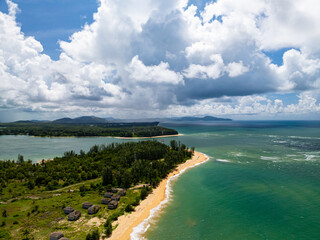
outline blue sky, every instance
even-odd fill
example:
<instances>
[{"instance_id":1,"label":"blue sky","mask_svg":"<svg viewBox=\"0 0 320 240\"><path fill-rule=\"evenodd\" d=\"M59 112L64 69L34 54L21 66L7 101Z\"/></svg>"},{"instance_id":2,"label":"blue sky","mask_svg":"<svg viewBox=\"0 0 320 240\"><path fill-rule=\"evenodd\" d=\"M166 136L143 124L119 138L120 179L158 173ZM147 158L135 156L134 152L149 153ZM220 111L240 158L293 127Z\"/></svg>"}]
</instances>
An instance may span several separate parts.
<instances>
[{"instance_id":1,"label":"blue sky","mask_svg":"<svg viewBox=\"0 0 320 240\"><path fill-rule=\"evenodd\" d=\"M318 119L320 110L319 99L320 74L319 21L319 2L312 0L280 4L276 1L257 0L249 6L246 0L233 1L229 0L208 1L194 0L165 0L161 2L153 0L129 0L125 2L113 0L90 1L84 0L0 0L2 38L0 46L0 72L3 84L0 88L0 121L9 121L23 118L34 119L50 119L67 116L91 115L120 117L124 118L145 115L152 117L194 115L235 116L240 119ZM10 13L7 3L12 7Z\"/></svg>"},{"instance_id":2,"label":"blue sky","mask_svg":"<svg viewBox=\"0 0 320 240\"><path fill-rule=\"evenodd\" d=\"M22 31L26 35L31 36L35 36L36 39L41 42L44 48L44 53L49 55L54 59L58 59L60 52L58 41L61 40L67 41L74 32L81 30L85 23L91 24L93 20L93 13L97 11L98 3L94 0L37 0L16 0L15 2L18 4L21 11L17 16L17 22L21 24ZM0 0L0 11L7 12L8 10L5 0Z\"/></svg>"},{"instance_id":3,"label":"blue sky","mask_svg":"<svg viewBox=\"0 0 320 240\"><path fill-rule=\"evenodd\" d=\"M21 24L22 32L26 35L35 37L44 47L44 53L50 55L54 60L58 59L61 52L58 42L61 40L68 41L69 37L75 32L80 30L86 24L91 24L93 21L93 15L97 10L99 4L97 1L87 0L29 0L27 1L19 0L14 1L18 4L21 11L17 16L17 22ZM279 50L265 51L265 53L276 65L281 65L283 53L291 48L284 48ZM208 1L198 0L191 0L188 4L197 6L199 11L204 9ZM8 8L4 0L0 0L0 11L8 13Z\"/></svg>"}]
</instances>

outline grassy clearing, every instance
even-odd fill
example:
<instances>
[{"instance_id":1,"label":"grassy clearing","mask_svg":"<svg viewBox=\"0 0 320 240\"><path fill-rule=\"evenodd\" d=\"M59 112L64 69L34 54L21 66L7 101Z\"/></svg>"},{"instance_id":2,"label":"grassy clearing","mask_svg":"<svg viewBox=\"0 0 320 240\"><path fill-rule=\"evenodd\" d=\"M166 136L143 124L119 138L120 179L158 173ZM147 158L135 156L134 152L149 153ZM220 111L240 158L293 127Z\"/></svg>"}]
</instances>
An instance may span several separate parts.
<instances>
[{"instance_id":1,"label":"grassy clearing","mask_svg":"<svg viewBox=\"0 0 320 240\"><path fill-rule=\"evenodd\" d=\"M24 187L22 183L10 183L1 196L0 213L0 239L24 239L23 233L26 228L31 232L30 236L38 240L47 239L51 232L58 231L63 232L65 236L70 239L75 239L79 240L84 239L89 232L96 228L102 233L104 229L104 224L109 217L115 217L124 214L124 210L127 205L134 203L137 197L140 196L140 189L128 190L126 196L120 198L118 209L113 210L109 210L106 205L101 204L101 200L105 189L100 186L102 179L97 179L88 181L53 192L45 191L42 189L35 189L31 191ZM63 211L65 206L71 206L76 210L80 210L82 215L80 219L74 222L68 221L67 216ZM97 214L91 215L87 214L87 210L82 208L82 203L88 201L102 207ZM80 192L79 190L80 185L86 185L86 192ZM17 196L12 195L12 192L18 193ZM4 210L7 216L5 217ZM8 189L12 189L10 192Z\"/></svg>"}]
</instances>

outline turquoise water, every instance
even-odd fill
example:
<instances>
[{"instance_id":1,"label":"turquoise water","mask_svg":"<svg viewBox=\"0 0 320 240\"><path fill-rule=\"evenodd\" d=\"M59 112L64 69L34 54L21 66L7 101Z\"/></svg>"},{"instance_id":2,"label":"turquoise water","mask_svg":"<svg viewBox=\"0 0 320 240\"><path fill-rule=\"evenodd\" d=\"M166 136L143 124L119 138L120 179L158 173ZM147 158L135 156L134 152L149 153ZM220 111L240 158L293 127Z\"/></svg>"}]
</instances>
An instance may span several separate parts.
<instances>
[{"instance_id":1,"label":"turquoise water","mask_svg":"<svg viewBox=\"0 0 320 240\"><path fill-rule=\"evenodd\" d=\"M127 141L140 141L138 140L128 140L112 138L104 137L81 137L83 138L69 137L64 138L56 137L41 137L19 136L10 135L10 136L4 135L6 136L0 136L0 160L17 160L19 154L23 155L25 160L29 159L35 162L44 159L50 159L58 156L62 156L64 152L68 151L73 150L79 153L81 149L87 152L94 144L109 144L113 142L117 142L119 143ZM173 139L177 139L179 137L173 137L165 140L167 142Z\"/></svg>"},{"instance_id":2,"label":"turquoise water","mask_svg":"<svg viewBox=\"0 0 320 240\"><path fill-rule=\"evenodd\" d=\"M320 122L233 122L212 124L205 123L189 124L182 123L176 124L167 123L162 125L176 129L185 136L173 137L189 146L195 146L197 150L205 153L211 157L210 161L186 172L173 182L173 190L172 197L164 212L152 222L146 234L148 240L177 239L215 239L219 240L238 239L298 239L320 239ZM81 149L88 150L93 144L106 144L112 142L129 141L109 138L36 138L24 136L0 136L0 159L17 158L18 153L35 161L44 158L51 158L73 149L77 151ZM163 140L167 143L173 138L167 138Z\"/></svg>"},{"instance_id":3,"label":"turquoise water","mask_svg":"<svg viewBox=\"0 0 320 240\"><path fill-rule=\"evenodd\" d=\"M193 169L182 175L174 182L172 198L161 217L153 222L147 232L146 237L151 240L170 239L217 239L221 240L234 239L320 239L320 132L319 123L312 123L290 122L286 123L268 122L244 123L239 124L233 123L228 125L212 126L208 125L196 126L174 126L180 131L186 133L181 139L184 143L194 145L197 150L205 153L212 157L210 161Z\"/></svg>"}]
</instances>

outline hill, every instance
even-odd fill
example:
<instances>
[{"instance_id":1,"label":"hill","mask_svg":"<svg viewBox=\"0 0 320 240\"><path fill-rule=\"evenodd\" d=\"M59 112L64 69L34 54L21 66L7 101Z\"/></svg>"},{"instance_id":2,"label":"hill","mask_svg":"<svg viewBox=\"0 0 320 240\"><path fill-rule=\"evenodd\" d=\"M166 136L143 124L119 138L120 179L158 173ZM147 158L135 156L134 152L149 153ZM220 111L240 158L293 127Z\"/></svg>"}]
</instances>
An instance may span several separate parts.
<instances>
[{"instance_id":1,"label":"hill","mask_svg":"<svg viewBox=\"0 0 320 240\"><path fill-rule=\"evenodd\" d=\"M221 118L210 116L201 117L185 116L187 117L184 117L174 118L170 120L177 121L232 121L232 119L225 118Z\"/></svg>"},{"instance_id":2,"label":"hill","mask_svg":"<svg viewBox=\"0 0 320 240\"><path fill-rule=\"evenodd\" d=\"M83 117L73 118L75 119L69 118L63 118L52 121L53 123L66 124L94 124L107 123L107 121L106 119L93 116L81 116Z\"/></svg>"}]
</instances>

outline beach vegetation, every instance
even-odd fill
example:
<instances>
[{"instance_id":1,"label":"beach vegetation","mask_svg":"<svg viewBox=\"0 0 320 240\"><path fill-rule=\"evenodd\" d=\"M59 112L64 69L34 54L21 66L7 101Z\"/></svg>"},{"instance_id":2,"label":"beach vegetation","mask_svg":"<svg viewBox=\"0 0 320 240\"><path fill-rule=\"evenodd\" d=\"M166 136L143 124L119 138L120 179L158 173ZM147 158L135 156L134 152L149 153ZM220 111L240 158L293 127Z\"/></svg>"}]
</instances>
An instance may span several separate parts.
<instances>
[{"instance_id":1,"label":"beach vegetation","mask_svg":"<svg viewBox=\"0 0 320 240\"><path fill-rule=\"evenodd\" d=\"M112 227L112 221L109 217L104 225L105 231L106 236L110 236L111 235L113 230Z\"/></svg>"}]
</instances>

